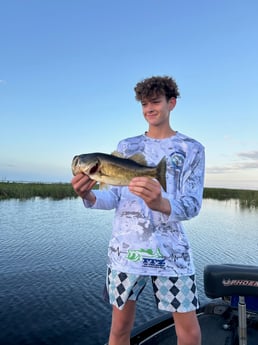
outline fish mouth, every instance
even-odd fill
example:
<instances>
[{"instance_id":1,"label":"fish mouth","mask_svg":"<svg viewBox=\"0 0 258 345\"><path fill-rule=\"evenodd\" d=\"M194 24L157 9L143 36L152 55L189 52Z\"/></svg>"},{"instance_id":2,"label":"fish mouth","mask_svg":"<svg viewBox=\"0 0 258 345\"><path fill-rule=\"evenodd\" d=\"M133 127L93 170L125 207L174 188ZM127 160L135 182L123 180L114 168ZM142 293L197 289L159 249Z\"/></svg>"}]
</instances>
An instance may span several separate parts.
<instances>
[{"instance_id":1,"label":"fish mouth","mask_svg":"<svg viewBox=\"0 0 258 345\"><path fill-rule=\"evenodd\" d=\"M99 164L98 163L94 164L91 168L90 167L89 174L93 174L97 172L98 170Z\"/></svg>"},{"instance_id":2,"label":"fish mouth","mask_svg":"<svg viewBox=\"0 0 258 345\"><path fill-rule=\"evenodd\" d=\"M88 175L93 175L98 172L100 166L100 162L97 160L96 160L92 162L88 162L81 156L83 155L76 155L78 156L74 156L72 163L72 168L73 172L75 175L81 172Z\"/></svg>"}]
</instances>

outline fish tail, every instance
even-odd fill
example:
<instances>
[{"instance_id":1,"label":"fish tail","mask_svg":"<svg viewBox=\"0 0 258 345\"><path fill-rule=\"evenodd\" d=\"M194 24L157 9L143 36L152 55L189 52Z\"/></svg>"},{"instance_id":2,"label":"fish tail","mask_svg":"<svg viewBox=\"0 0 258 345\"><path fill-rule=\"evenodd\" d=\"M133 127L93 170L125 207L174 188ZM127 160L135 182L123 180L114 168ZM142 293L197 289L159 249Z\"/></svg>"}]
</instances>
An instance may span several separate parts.
<instances>
[{"instance_id":1,"label":"fish tail","mask_svg":"<svg viewBox=\"0 0 258 345\"><path fill-rule=\"evenodd\" d=\"M166 159L164 156L161 161L159 163L157 167L157 178L162 187L163 187L164 191L166 191Z\"/></svg>"}]
</instances>

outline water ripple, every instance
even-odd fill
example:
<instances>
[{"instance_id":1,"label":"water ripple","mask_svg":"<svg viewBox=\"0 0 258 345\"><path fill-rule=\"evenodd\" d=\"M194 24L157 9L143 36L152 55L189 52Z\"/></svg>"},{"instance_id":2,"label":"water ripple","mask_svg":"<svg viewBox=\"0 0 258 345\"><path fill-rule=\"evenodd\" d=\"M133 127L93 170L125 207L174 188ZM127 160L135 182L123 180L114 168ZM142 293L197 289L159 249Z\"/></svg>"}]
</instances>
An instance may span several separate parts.
<instances>
[{"instance_id":1,"label":"water ripple","mask_svg":"<svg viewBox=\"0 0 258 345\"><path fill-rule=\"evenodd\" d=\"M0 258L1 300L0 321L1 325L0 344L9 345L52 345L56 344L75 345L85 344L90 345L102 344L107 340L111 314L111 307L102 301L102 294L105 281L107 246L111 231L113 211L86 210L79 199L56 201L38 199L21 202L16 200L0 202L0 239L1 245ZM202 301L205 301L202 276L204 266L211 263L238 263L258 265L257 259L258 245L257 232L258 212L239 211L234 204L205 200L200 215L185 225L192 247L197 271L199 292ZM136 315L136 326L160 314L155 305L150 282L140 298Z\"/></svg>"}]
</instances>

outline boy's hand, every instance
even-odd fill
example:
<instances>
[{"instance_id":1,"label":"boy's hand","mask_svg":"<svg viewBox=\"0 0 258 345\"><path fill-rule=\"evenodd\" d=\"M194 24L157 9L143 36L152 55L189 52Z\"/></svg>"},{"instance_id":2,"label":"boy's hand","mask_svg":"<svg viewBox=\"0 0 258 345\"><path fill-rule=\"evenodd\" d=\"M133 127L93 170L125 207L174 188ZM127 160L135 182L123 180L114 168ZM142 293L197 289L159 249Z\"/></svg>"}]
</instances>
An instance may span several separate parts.
<instances>
[{"instance_id":1,"label":"boy's hand","mask_svg":"<svg viewBox=\"0 0 258 345\"><path fill-rule=\"evenodd\" d=\"M91 192L91 191L93 187L96 183L97 182L91 179L86 175L82 173L79 174L73 177L73 178L71 181L72 186L77 195L79 195L82 199L86 199L91 202L94 203L96 199L95 195Z\"/></svg>"},{"instance_id":2,"label":"boy's hand","mask_svg":"<svg viewBox=\"0 0 258 345\"><path fill-rule=\"evenodd\" d=\"M136 177L131 180L129 187L130 192L142 198L150 209L164 213L169 216L171 212L171 207L168 199L162 198L161 187L159 182L148 177Z\"/></svg>"}]
</instances>

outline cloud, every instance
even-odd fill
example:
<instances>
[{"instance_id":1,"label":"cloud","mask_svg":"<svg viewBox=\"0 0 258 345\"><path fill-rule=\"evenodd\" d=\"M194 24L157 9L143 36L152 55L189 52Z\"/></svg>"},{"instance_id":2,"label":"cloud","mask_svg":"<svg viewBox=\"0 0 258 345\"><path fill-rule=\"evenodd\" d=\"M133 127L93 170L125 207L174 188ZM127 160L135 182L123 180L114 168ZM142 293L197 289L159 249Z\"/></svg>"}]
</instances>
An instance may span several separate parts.
<instances>
[{"instance_id":1,"label":"cloud","mask_svg":"<svg viewBox=\"0 0 258 345\"><path fill-rule=\"evenodd\" d=\"M0 79L0 84L6 84L7 83L6 80L4 80Z\"/></svg>"},{"instance_id":2,"label":"cloud","mask_svg":"<svg viewBox=\"0 0 258 345\"><path fill-rule=\"evenodd\" d=\"M258 169L258 161L256 162L242 162L236 163L233 167L238 170L243 169Z\"/></svg>"},{"instance_id":3,"label":"cloud","mask_svg":"<svg viewBox=\"0 0 258 345\"><path fill-rule=\"evenodd\" d=\"M240 158L244 158L257 160L258 162L258 151L253 151L249 152L241 152L237 154Z\"/></svg>"},{"instance_id":4,"label":"cloud","mask_svg":"<svg viewBox=\"0 0 258 345\"><path fill-rule=\"evenodd\" d=\"M237 169L233 166L211 166L206 168L206 173L211 174L222 174L232 172L235 170L239 170Z\"/></svg>"},{"instance_id":5,"label":"cloud","mask_svg":"<svg viewBox=\"0 0 258 345\"><path fill-rule=\"evenodd\" d=\"M206 168L206 172L209 174L216 174L231 173L236 172L241 170L252 169L258 169L258 151L249 151L247 152L241 152L237 153L237 157L241 158L240 159L231 164L219 166L210 166Z\"/></svg>"}]
</instances>

